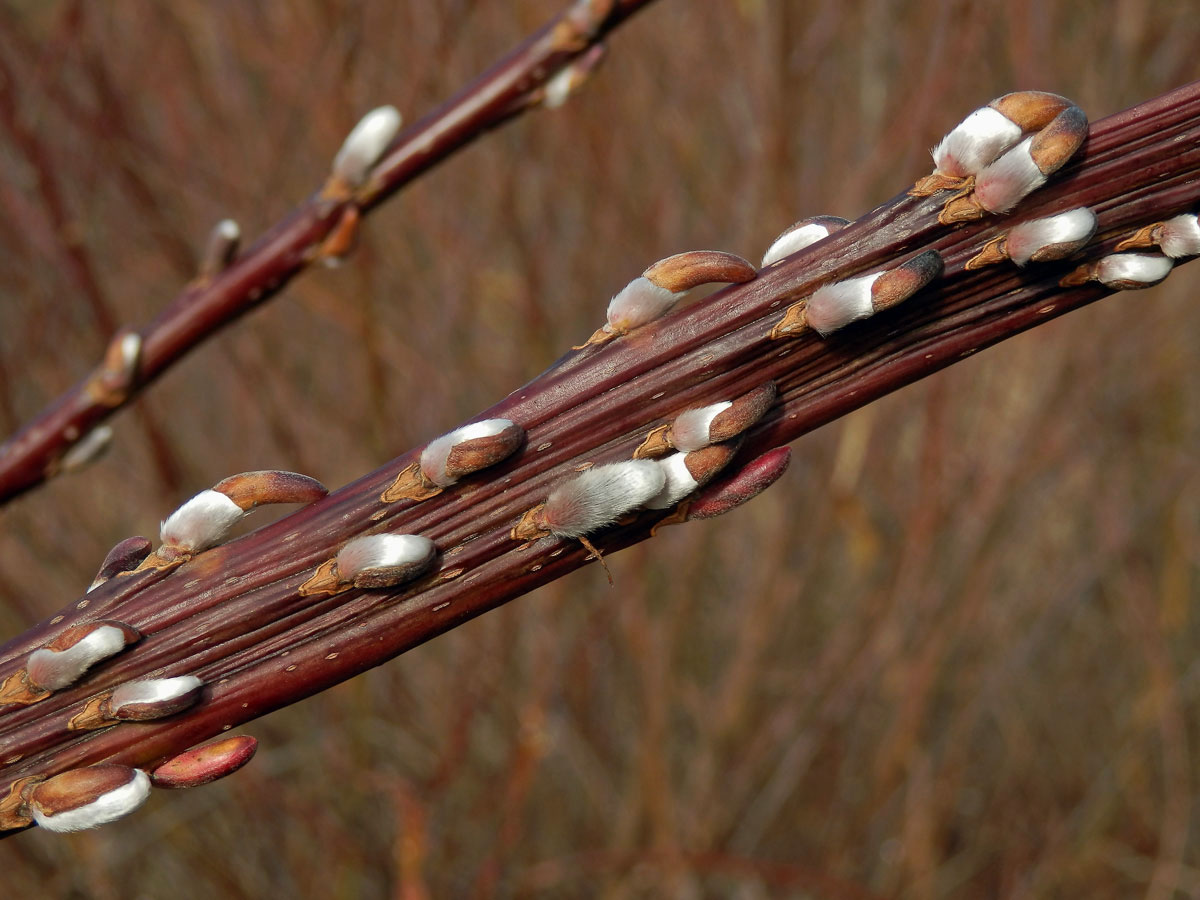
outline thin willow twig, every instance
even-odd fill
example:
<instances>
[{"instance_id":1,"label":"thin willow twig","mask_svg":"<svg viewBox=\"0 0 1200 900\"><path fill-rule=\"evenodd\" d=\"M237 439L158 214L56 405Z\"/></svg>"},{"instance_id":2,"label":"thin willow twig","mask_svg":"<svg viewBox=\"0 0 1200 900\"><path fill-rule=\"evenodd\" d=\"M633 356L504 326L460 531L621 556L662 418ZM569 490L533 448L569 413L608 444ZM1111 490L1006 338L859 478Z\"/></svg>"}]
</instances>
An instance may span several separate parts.
<instances>
[{"instance_id":1,"label":"thin willow twig","mask_svg":"<svg viewBox=\"0 0 1200 900\"><path fill-rule=\"evenodd\" d=\"M58 471L61 458L78 442L204 340L270 298L321 256L320 247L335 232L350 206L365 215L424 173L490 130L545 101L547 87L555 76L574 64L586 69L596 64L595 51L614 29L652 0L578 0L451 99L404 130L372 171L369 184L354 197L331 200L317 193L263 235L224 271L193 281L140 331L141 349L134 378L118 392L99 393L93 388L94 374L84 378L0 446L0 504L30 490Z\"/></svg>"}]
</instances>

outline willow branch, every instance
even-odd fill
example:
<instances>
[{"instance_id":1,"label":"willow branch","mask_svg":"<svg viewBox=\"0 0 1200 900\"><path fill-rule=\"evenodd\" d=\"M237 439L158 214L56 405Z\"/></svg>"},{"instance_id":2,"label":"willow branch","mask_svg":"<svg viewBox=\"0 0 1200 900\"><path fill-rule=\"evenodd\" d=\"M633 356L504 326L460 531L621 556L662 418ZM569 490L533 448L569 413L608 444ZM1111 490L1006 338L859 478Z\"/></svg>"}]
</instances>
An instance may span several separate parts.
<instances>
[{"instance_id":1,"label":"willow branch","mask_svg":"<svg viewBox=\"0 0 1200 900\"><path fill-rule=\"evenodd\" d=\"M0 446L0 504L28 491L59 471L64 455L113 413L130 403L138 393L211 335L277 294L296 276L329 253L327 241L337 240L339 224L345 225L348 210L364 216L409 183L491 129L547 101L547 88L556 76L573 66L581 79L596 62L606 36L652 0L578 0L451 99L403 131L372 171L369 183L355 195L333 198L318 192L262 236L225 270L199 275L139 333L141 344L136 366L116 387L99 384L108 374L103 363ZM127 329L117 334L117 340L134 331ZM551 106L562 98L550 97Z\"/></svg>"},{"instance_id":2,"label":"willow branch","mask_svg":"<svg viewBox=\"0 0 1200 900\"><path fill-rule=\"evenodd\" d=\"M1140 226L1195 208L1200 198L1200 82L1095 123L1074 160L1009 215L951 227L937 221L946 194L917 199L903 192L830 237L739 284L614 340L569 352L545 372L477 417L509 419L525 429L525 445L511 458L424 499L383 499L399 474L419 458L418 448L270 526L172 567L117 576L0 649L0 680L18 671L31 652L71 626L103 618L126 622L145 636L128 651L96 666L80 684L54 693L42 702L0 711L0 794L17 779L44 776L104 761L149 768L197 743L343 681L587 563L590 551L573 539L513 540L513 524L583 465L629 459L648 433L688 408L738 396L772 380L778 400L746 435L731 470L897 388L951 365L977 351L1113 293L1096 283L1064 288L1060 282L1082 262L1099 259ZM944 261L942 277L906 303L822 340L811 332L783 339L770 337L786 308L824 284L895 263L935 249ZM348 539L381 531L424 535L439 549L434 572L402 589L352 590L325 597L301 589ZM968 270L965 265L985 243L1018 223L1085 205L1095 212L1099 230L1079 257L1058 262ZM67 724L97 692L150 675L197 675L206 685L201 701L188 711L153 722L117 725L81 734ZM588 536L604 554L644 540L679 512L642 510L631 521ZM1127 293L1109 302L1131 303Z\"/></svg>"}]
</instances>

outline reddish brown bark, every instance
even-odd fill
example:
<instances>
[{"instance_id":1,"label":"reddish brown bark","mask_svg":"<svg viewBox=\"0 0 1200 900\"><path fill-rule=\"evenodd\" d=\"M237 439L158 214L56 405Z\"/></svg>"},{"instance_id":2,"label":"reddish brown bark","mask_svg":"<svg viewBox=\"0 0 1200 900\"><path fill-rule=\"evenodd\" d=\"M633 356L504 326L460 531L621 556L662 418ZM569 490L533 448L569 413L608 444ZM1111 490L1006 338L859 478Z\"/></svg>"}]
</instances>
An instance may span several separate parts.
<instances>
[{"instance_id":1,"label":"reddish brown bark","mask_svg":"<svg viewBox=\"0 0 1200 900\"><path fill-rule=\"evenodd\" d=\"M80 685L32 706L0 713L1 789L15 780L106 760L147 767L204 739L351 677L585 563L586 552L578 543L549 538L524 546L508 535L514 521L580 464L629 458L649 430L690 406L734 397L772 379L780 390L777 402L747 437L737 459L743 462L976 351L1111 293L1096 284L1063 290L1058 282L1079 259L1015 269L1007 264L969 272L963 266L985 242L1016 222L1087 204L1097 214L1100 229L1082 259L1097 259L1136 228L1191 208L1200 200L1200 82L1095 123L1080 155L1012 214L952 228L937 223L945 194L922 199L899 195L821 243L743 285L732 287L608 344L574 352L479 416L509 418L526 428L526 444L515 457L426 500L383 503L379 496L419 451L412 451L312 505L262 530L205 553L174 571L120 576L3 647L0 678L18 670L26 654L71 625L101 617L125 620L147 636L139 645L98 667ZM933 286L902 305L828 338L768 339L784 308L818 286L931 249L941 252L946 270ZM435 541L441 553L436 573L401 592L353 591L331 597L302 597L297 589L348 537L374 530L423 534ZM66 722L92 693L148 673L198 675L209 684L204 700L190 712L159 722L122 725L83 736L65 731ZM647 538L666 512L643 512L632 523L593 536L599 549L612 551ZM1109 302L1132 302L1126 293Z\"/></svg>"}]
</instances>

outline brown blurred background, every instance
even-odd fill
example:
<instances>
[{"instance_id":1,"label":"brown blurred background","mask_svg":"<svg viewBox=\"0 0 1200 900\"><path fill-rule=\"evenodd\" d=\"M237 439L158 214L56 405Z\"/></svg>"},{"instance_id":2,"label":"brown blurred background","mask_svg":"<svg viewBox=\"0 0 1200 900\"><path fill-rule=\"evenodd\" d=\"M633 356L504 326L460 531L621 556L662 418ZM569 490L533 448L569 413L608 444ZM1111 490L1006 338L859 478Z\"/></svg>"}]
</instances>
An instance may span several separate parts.
<instances>
[{"instance_id":1,"label":"brown blurred background","mask_svg":"<svg viewBox=\"0 0 1200 900\"><path fill-rule=\"evenodd\" d=\"M1168 897L1200 894L1199 623L1190 611L1200 586L1200 269L1187 266L1156 290L1113 297L991 350L798 441L790 474L754 504L722 519L675 529L611 559L616 589L592 566L349 683L246 728L263 742L255 762L227 782L180 794L159 793L130 820L73 837L30 832L0 843L0 889L6 897L738 897ZM617 33L597 77L562 110L529 115L441 166L369 219L361 251L342 269L316 271L186 359L116 421L115 447L99 464L28 495L0 512L0 628L11 635L77 597L114 541L147 533L183 498L236 471L273 467L304 471L336 487L493 403L595 329L609 296L651 261L686 248L725 248L756 260L776 233L802 215L859 216L930 169L927 148L970 110L1011 89L1038 88L1070 95L1095 119L1199 77L1200 24L1192 4L1148 0L979 3L871 0L662 0ZM232 215L251 239L317 186L342 138L363 111L388 101L414 119L464 84L565 4L565 0L205 2L0 2L0 55L14 75L17 113L68 219L55 226L33 160L3 131L0 146L0 427L8 435L94 365L108 337L104 321L145 324L187 279L210 226Z\"/></svg>"}]
</instances>

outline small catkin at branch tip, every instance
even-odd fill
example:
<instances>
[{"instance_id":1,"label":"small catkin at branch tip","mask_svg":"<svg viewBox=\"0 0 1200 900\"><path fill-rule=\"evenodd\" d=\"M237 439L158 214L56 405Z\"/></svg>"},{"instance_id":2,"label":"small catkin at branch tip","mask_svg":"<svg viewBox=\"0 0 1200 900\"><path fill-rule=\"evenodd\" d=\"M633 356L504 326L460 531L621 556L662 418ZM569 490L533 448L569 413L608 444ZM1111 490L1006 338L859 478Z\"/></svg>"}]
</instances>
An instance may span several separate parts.
<instances>
[{"instance_id":1,"label":"small catkin at branch tip","mask_svg":"<svg viewBox=\"0 0 1200 900\"><path fill-rule=\"evenodd\" d=\"M351 131L335 157L332 167L332 177L347 189L353 190L364 183L372 168L379 160L399 131L403 118L395 107L387 105L375 109L366 114Z\"/></svg>"},{"instance_id":2,"label":"small catkin at branch tip","mask_svg":"<svg viewBox=\"0 0 1200 900\"><path fill-rule=\"evenodd\" d=\"M199 265L199 280L204 281L213 277L228 267L236 257L240 245L241 231L239 224L233 219L226 218L220 221L212 228Z\"/></svg>"}]
</instances>

